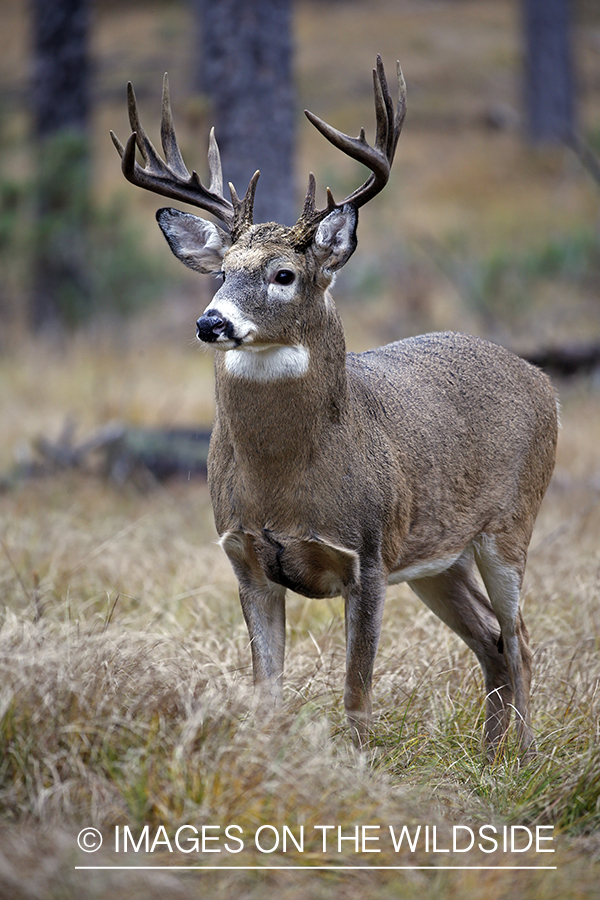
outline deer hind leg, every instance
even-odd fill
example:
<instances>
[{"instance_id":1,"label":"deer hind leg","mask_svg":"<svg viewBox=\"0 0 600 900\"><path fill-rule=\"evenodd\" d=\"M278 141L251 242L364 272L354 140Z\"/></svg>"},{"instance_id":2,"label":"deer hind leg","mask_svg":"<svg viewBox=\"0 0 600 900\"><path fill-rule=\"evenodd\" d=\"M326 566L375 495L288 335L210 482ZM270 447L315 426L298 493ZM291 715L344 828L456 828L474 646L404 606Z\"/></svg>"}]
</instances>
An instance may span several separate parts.
<instances>
[{"instance_id":1,"label":"deer hind leg","mask_svg":"<svg viewBox=\"0 0 600 900\"><path fill-rule=\"evenodd\" d=\"M513 691L506 657L500 648L501 629L493 609L475 580L472 553L465 553L453 566L439 574L410 581L409 585L421 600L473 650L483 670L486 694L485 742L489 758L493 759L500 751L509 725L513 700Z\"/></svg>"},{"instance_id":2,"label":"deer hind leg","mask_svg":"<svg viewBox=\"0 0 600 900\"><path fill-rule=\"evenodd\" d=\"M354 585L344 592L345 606L346 653L346 675L344 695L344 705L355 745L359 748L367 747L372 708L372 678L375 659L379 643L387 583L384 577L370 576L363 570L361 576L360 586Z\"/></svg>"},{"instance_id":3,"label":"deer hind leg","mask_svg":"<svg viewBox=\"0 0 600 900\"><path fill-rule=\"evenodd\" d=\"M529 635L519 607L520 594L526 555L522 553L522 563L508 562L508 554L503 553L500 543L495 537L483 536L475 546L475 559L493 608L500 624L503 650L514 695L514 703L518 739L523 753L532 752L534 740L530 719L530 695L532 655L529 645Z\"/></svg>"}]
</instances>

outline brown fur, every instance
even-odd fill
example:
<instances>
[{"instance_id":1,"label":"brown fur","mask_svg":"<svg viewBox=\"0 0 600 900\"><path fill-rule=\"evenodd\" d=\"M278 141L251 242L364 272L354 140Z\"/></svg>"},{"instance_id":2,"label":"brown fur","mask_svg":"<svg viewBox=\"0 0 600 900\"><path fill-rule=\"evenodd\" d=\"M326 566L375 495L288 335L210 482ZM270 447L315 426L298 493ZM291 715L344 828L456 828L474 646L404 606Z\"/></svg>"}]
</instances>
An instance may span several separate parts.
<instances>
[{"instance_id":1,"label":"brown fur","mask_svg":"<svg viewBox=\"0 0 600 900\"><path fill-rule=\"evenodd\" d=\"M317 597L339 592L346 598L348 652L345 704L359 744L365 742L371 707L371 681L387 580L393 572L441 558L450 560L445 571L408 580L418 595L473 649L482 665L488 697L486 738L494 753L505 734L513 701L519 714L518 731L524 748L532 743L528 705L531 653L520 613L510 613L496 582L508 572L520 588L532 527L553 469L557 430L555 393L545 375L502 348L473 337L451 333L422 336L346 357L343 329L331 298L325 296L323 268L311 252L292 255L267 239L259 252L260 225L225 254L223 267L229 276L210 306L218 309L221 295L231 302L227 286L231 270L235 293L256 292L261 270L274 253L299 268L297 297L286 306L281 324L272 310L261 308L259 293L241 305L272 338L279 325L281 343L302 343L311 353L305 376L257 384L229 375L223 353L216 360L217 414L209 458L209 478L216 525L240 583L240 594L252 641L256 682L278 697L282 688L284 588ZM489 599L483 595L472 576L475 562L487 579ZM231 552L232 535L239 535L243 551ZM501 633L505 652L498 650Z\"/></svg>"},{"instance_id":2,"label":"brown fur","mask_svg":"<svg viewBox=\"0 0 600 900\"><path fill-rule=\"evenodd\" d=\"M451 333L420 336L357 355L346 353L343 328L328 289L336 272L348 261L356 246L357 209L386 185L406 108L404 82L398 65L399 100L394 109L379 57L374 81L377 117L376 146L345 136L310 114L311 120L331 142L372 169L366 183L338 206L329 194L327 209L316 210L314 177L310 179L303 214L293 229L272 223L251 225L256 173L243 200L225 201L220 192L221 168L214 138L208 155L214 191L206 189L182 167L176 147L166 85L163 105L166 163L142 135L133 133L124 149L115 138L125 174L133 183L195 204L218 215L230 232L201 219L168 208L156 215L173 252L191 269L224 276L224 282L198 323L198 337L222 351L216 358L216 418L208 461L209 483L217 530L238 579L241 604L250 635L255 683L276 701L281 697L285 638L285 592L288 587L310 597L345 596L347 663L344 703L358 745L366 743L371 709L371 685L388 579L406 580L426 604L469 645L483 668L487 694L485 739L492 754L502 745L514 705L520 744L526 751L534 741L529 719L531 664L528 635L519 610L519 595L534 521L553 470L557 433L556 401L549 381L541 372L499 347L473 337ZM130 117L134 132L140 132L136 103L130 91ZM135 163L135 141L144 149L145 169ZM477 565L487 597L473 577Z\"/></svg>"}]
</instances>

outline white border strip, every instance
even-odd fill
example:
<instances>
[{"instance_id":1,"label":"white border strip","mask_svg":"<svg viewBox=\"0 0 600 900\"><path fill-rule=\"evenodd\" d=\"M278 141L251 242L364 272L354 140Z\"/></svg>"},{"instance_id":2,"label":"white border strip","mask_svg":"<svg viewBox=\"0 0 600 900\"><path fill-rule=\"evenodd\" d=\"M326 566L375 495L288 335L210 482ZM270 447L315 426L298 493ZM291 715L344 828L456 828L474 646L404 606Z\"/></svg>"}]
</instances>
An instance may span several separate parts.
<instances>
[{"instance_id":1,"label":"white border strip","mask_svg":"<svg viewBox=\"0 0 600 900\"><path fill-rule=\"evenodd\" d=\"M159 865L151 866L108 866L75 866L75 870L166 870L175 871L179 870L212 871L231 870L248 871L254 870L259 871L271 870L286 871L298 870L302 871L315 870L337 871L370 870L487 870L491 871L536 870L556 870L558 866L433 866L380 866L374 865L360 866L312 865L298 866L294 865L286 866L270 866L266 865L254 866L203 866L185 865L163 866Z\"/></svg>"}]
</instances>

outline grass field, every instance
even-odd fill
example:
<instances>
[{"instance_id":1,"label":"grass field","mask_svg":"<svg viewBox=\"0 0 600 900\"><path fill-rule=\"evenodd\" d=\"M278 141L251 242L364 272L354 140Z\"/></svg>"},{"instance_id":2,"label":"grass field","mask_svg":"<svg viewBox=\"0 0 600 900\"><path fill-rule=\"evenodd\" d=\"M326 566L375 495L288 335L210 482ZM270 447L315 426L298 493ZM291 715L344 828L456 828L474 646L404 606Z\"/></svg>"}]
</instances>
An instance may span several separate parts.
<instances>
[{"instance_id":1,"label":"grass field","mask_svg":"<svg viewBox=\"0 0 600 900\"><path fill-rule=\"evenodd\" d=\"M341 602L289 598L285 707L266 721L253 708L249 649L233 574L216 543L207 489L201 481L180 481L146 490L110 483L94 473L67 471L14 483L0 495L0 897L15 900L144 899L205 897L358 898L596 898L600 874L600 396L597 377L561 384L562 420L557 467L533 536L524 592L524 611L534 647L533 720L539 753L525 766L512 753L492 768L482 759L483 686L475 658L402 586L390 587L376 672L373 747L365 756L353 751L343 714L344 634ZM409 114L392 180L377 210L364 210L357 253L336 289L351 348L358 349L422 329L450 327L487 335L519 349L600 334L597 191L577 161L561 150L535 154L523 147L516 129L489 130L485 117L498 98L517 109L517 7L511 2L300 3L297 14L299 102L346 129L372 122L368 72L376 53L401 58L409 87ZM70 417L83 437L113 418L140 425L209 424L213 411L211 358L193 347L193 325L210 286L183 278L160 304L123 325L94 325L58 343L23 337L15 325L0 354L0 475L28 456L38 435L55 438ZM163 66L182 78L190 50L186 8L179 4L101 4L95 41L106 97L97 115L98 191L120 190L118 165L104 139L108 126L125 133L123 103L110 90L136 73L157 93ZM599 127L600 61L591 38L600 34L593 21L581 38L582 118L589 131ZM315 167L320 185L340 172L303 129L298 181ZM151 230L155 201L127 193L148 247L168 253ZM95 854L78 850L76 837L84 827L99 829L105 842ZM4 0L0 22L22 36L20 5ZM185 99L180 108L186 145L201 142ZM19 53L3 38L4 57L19 76ZM215 869L172 871L160 866L211 866ZM79 869L89 865L132 869Z\"/></svg>"}]
</instances>

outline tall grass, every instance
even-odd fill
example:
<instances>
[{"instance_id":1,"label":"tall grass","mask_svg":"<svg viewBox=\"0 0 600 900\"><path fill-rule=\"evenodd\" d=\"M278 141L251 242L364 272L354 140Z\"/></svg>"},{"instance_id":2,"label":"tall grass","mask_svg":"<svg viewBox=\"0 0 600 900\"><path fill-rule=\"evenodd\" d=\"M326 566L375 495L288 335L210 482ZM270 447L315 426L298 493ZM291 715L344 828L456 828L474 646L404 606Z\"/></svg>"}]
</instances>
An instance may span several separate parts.
<instances>
[{"instance_id":1,"label":"tall grass","mask_svg":"<svg viewBox=\"0 0 600 900\"><path fill-rule=\"evenodd\" d=\"M201 485L177 486L149 494L115 489L77 475L23 486L1 497L0 580L5 606L0 633L0 896L22 897L171 896L263 896L266 889L291 897L328 897L342 889L353 896L455 896L503 896L512 891L523 897L596 896L599 827L600 613L597 603L599 503L594 469L597 401L592 394L565 399L562 423L569 437L535 534L524 605L535 648L533 705L539 755L524 766L510 745L506 758L489 767L482 758L483 692L478 668L469 652L402 587L390 588L376 673L373 745L368 755L354 752L341 708L345 647L341 604L290 597L285 702L280 713L257 710L250 687L250 656L233 578L215 545L206 488ZM437 847L449 846L454 826L553 826L555 854L448 854L405 846L396 854L387 834L389 826L437 827ZM240 853L171 853L164 843L144 853L144 827L151 838L161 826L173 842L178 827L237 825L246 840ZM250 838L262 825L305 835L303 850L261 852ZM352 837L356 825L379 838L380 853L357 851L351 840L338 847L334 831L324 853L320 825L341 825L343 837ZM220 869L186 874L163 871L88 872L74 866L91 865L215 865ZM93 856L77 850L76 835L86 825L103 832L105 847ZM557 865L555 870L445 870L448 865ZM141 841L139 853L114 853L115 827ZM367 870L314 872L307 865L367 865ZM400 871L374 868L401 865L435 867ZM573 456L569 445L576 433L579 452ZM265 870L267 865L287 866L287 872Z\"/></svg>"}]
</instances>

